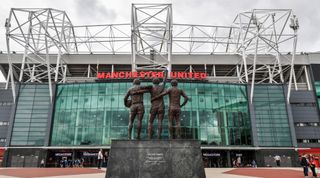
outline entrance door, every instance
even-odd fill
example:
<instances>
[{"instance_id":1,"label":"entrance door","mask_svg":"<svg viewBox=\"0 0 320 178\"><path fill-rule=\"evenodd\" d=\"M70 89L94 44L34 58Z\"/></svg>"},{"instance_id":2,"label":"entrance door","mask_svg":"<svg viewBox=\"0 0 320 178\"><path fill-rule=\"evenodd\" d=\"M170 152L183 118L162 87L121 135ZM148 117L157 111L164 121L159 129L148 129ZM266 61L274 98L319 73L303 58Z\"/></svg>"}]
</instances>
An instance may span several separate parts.
<instances>
[{"instance_id":1,"label":"entrance door","mask_svg":"<svg viewBox=\"0 0 320 178\"><path fill-rule=\"evenodd\" d=\"M226 151L218 150L203 150L202 152L204 164L205 167L215 167L213 168L227 167L227 153Z\"/></svg>"},{"instance_id":2,"label":"entrance door","mask_svg":"<svg viewBox=\"0 0 320 178\"><path fill-rule=\"evenodd\" d=\"M244 150L234 150L230 152L231 160L231 165L234 167L251 167L252 160L254 160L254 151Z\"/></svg>"}]
</instances>

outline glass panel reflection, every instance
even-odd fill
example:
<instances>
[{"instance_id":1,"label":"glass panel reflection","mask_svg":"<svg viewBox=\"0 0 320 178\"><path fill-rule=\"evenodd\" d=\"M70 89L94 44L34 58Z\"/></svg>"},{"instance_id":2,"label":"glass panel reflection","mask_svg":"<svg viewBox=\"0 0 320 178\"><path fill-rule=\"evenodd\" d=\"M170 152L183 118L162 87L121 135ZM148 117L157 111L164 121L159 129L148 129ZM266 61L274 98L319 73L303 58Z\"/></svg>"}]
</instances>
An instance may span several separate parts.
<instances>
[{"instance_id":1,"label":"glass panel reflection","mask_svg":"<svg viewBox=\"0 0 320 178\"><path fill-rule=\"evenodd\" d=\"M13 125L12 137L11 140L10 145L15 146L24 145L28 145L39 146L44 145L44 141L46 136L47 125L48 119L48 114L50 106L50 99L48 85L27 85L21 84L19 90L19 96L17 102L17 106L15 114L15 119ZM61 107L61 99L58 102L58 107ZM60 115L58 115L57 119L60 119Z\"/></svg>"},{"instance_id":2,"label":"glass panel reflection","mask_svg":"<svg viewBox=\"0 0 320 178\"><path fill-rule=\"evenodd\" d=\"M291 138L285 101L282 85L256 85L254 92L254 104L256 119L256 123L258 139L259 146L292 146L292 142Z\"/></svg>"},{"instance_id":3,"label":"glass panel reflection","mask_svg":"<svg viewBox=\"0 0 320 178\"><path fill-rule=\"evenodd\" d=\"M132 84L128 82L121 82L113 83L105 83L61 84L57 86L57 93L51 142L51 146L85 145L110 145L112 139L123 139L127 138L128 110L123 104L123 99L127 90ZM251 145L251 133L246 86L239 84L194 83L184 83L180 82L179 87L185 90L187 95L193 100L182 108L181 121L182 125L181 132L183 138L193 139L197 139L201 140L202 144L215 146L242 145ZM150 103L150 94L144 94L145 113L143 121L142 139L147 139L147 122L149 117ZM166 109L162 135L163 139L168 139L168 128L167 111ZM154 121L154 132L157 132L157 120ZM168 97L165 97L166 108L168 101ZM143 82L143 86L151 83Z\"/></svg>"}]
</instances>

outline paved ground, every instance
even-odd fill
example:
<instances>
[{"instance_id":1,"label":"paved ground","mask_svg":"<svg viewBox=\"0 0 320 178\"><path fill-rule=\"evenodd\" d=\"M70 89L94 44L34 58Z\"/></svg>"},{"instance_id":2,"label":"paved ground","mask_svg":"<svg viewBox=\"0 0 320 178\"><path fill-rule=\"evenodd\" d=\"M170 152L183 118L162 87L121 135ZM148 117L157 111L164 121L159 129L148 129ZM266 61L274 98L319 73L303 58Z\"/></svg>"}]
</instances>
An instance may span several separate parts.
<instances>
[{"instance_id":1,"label":"paved ground","mask_svg":"<svg viewBox=\"0 0 320 178\"><path fill-rule=\"evenodd\" d=\"M239 169L235 169L228 171L224 172L224 174L241 175L246 176L244 177L252 176L262 178L302 178L304 177L302 171L302 169L289 169L291 168L285 169L259 168L253 169L255 168L243 168ZM311 178L311 173L310 176Z\"/></svg>"},{"instance_id":2,"label":"paved ground","mask_svg":"<svg viewBox=\"0 0 320 178\"><path fill-rule=\"evenodd\" d=\"M29 178L38 177L50 177L57 176L62 177L60 176L66 177L70 177L75 175L79 175L81 178L83 174L84 175L92 174L93 175L101 175L105 174L105 168L104 170L85 168L9 168L5 169L0 169L0 176L1 178L6 176L9 177ZM88 177L92 177L90 176L85 176ZM102 176L97 176L100 177Z\"/></svg>"},{"instance_id":3,"label":"paved ground","mask_svg":"<svg viewBox=\"0 0 320 178\"><path fill-rule=\"evenodd\" d=\"M105 174L105 169L100 170L91 168L0 168L0 178L31 178L35 177L48 178L104 178ZM206 170L206 174L207 178L304 178L301 168L235 168L210 168Z\"/></svg>"}]
</instances>

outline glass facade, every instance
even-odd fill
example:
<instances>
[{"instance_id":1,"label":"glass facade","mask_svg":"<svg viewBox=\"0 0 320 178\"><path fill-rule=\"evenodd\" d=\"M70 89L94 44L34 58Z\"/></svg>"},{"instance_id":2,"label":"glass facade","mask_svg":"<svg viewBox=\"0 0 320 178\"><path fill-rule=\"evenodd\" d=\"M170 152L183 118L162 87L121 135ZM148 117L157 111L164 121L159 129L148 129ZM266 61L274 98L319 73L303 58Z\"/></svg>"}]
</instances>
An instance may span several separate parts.
<instances>
[{"instance_id":1,"label":"glass facade","mask_svg":"<svg viewBox=\"0 0 320 178\"><path fill-rule=\"evenodd\" d=\"M44 145L45 138L47 129L48 118L48 114L50 106L50 99L48 86L47 84L43 85L32 85L29 84L25 85L21 85L19 90L19 94L13 127L12 135L10 144L14 146L17 145Z\"/></svg>"},{"instance_id":2,"label":"glass facade","mask_svg":"<svg viewBox=\"0 0 320 178\"><path fill-rule=\"evenodd\" d=\"M94 145L109 145L112 139L122 139L127 137L127 130L129 111L123 104L123 99L128 88L132 86L131 82L118 82L114 83L87 83L61 84L57 86L54 119L51 137L51 146ZM197 139L201 140L203 145L227 146L230 145L242 145L246 146L251 145L251 131L247 97L246 86L238 84L193 83L179 83L179 88L184 89L187 95L192 98L192 102L189 102L182 110L181 118L182 128L182 138ZM147 123L149 115L150 103L150 95L145 93L144 97L145 111L142 130L142 139L146 139L147 135ZM164 123L163 137L168 139L167 110L166 111ZM154 122L154 131L157 132L157 121ZM165 99L166 107L168 102L168 98L166 95ZM151 83L143 83L144 86Z\"/></svg>"},{"instance_id":3,"label":"glass facade","mask_svg":"<svg viewBox=\"0 0 320 178\"><path fill-rule=\"evenodd\" d=\"M284 94L282 85L256 85L254 92L254 107L256 119L256 123L258 139L259 146L292 146L292 142L291 137L287 111L286 108L286 102Z\"/></svg>"}]
</instances>

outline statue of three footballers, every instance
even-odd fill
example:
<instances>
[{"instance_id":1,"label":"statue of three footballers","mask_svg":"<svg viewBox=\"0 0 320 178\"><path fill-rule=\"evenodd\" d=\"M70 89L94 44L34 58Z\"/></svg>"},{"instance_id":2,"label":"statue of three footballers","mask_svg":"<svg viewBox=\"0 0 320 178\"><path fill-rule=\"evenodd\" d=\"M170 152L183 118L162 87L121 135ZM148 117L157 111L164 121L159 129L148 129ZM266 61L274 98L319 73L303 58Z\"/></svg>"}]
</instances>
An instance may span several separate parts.
<instances>
[{"instance_id":1,"label":"statue of three footballers","mask_svg":"<svg viewBox=\"0 0 320 178\"><path fill-rule=\"evenodd\" d=\"M160 139L162 131L162 123L164 116L164 110L165 108L163 98L165 95L169 95L169 114L168 112L169 120L169 138L173 140L173 121L177 122L176 123L176 138L181 139L181 127L180 120L181 108L187 103L189 99L183 90L178 88L178 83L175 79L171 81L171 88L165 90L165 86L164 83L160 84L160 80L156 77L153 81L153 86L140 86L140 82L138 78L133 81L133 86L128 91L124 99L125 106L130 108L130 112L128 128L128 139L131 139L132 129L134 120L136 116L138 116L137 139L140 139L142 120L144 114L143 95L145 93L151 93L151 104L150 115L148 125L148 138L152 140L152 131L154 119L157 117L158 119L158 131L157 138ZM184 103L180 104L180 101L181 95L184 99ZM131 100L128 100L130 96Z\"/></svg>"}]
</instances>

